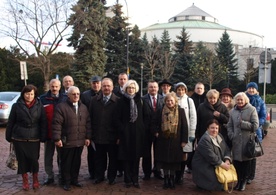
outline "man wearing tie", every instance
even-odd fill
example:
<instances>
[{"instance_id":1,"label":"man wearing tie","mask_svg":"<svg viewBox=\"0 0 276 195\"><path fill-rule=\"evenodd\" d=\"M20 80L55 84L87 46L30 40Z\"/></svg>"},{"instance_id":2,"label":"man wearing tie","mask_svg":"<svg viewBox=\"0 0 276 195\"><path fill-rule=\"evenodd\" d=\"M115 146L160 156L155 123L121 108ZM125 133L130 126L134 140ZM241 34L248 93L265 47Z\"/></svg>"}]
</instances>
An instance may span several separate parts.
<instances>
[{"instance_id":1,"label":"man wearing tie","mask_svg":"<svg viewBox=\"0 0 276 195\"><path fill-rule=\"evenodd\" d=\"M113 124L113 119L116 114L117 101L120 99L112 92L113 88L113 81L109 78L104 78L102 81L102 92L99 96L94 96L91 100L89 111L91 119L92 135L92 140L95 144L96 151L95 152L95 176L96 180L93 183L98 184L105 180L105 173L107 161L108 161L108 168L107 172L108 184L111 185L115 184L115 180L117 171L117 152L118 134L117 130ZM108 155L108 160L106 159Z\"/></svg>"},{"instance_id":2,"label":"man wearing tie","mask_svg":"<svg viewBox=\"0 0 276 195\"><path fill-rule=\"evenodd\" d=\"M121 97L122 97L123 92L123 88L124 84L128 81L128 77L126 73L120 73L118 77L118 82L119 86L114 87L113 92L116 96Z\"/></svg>"},{"instance_id":3,"label":"man wearing tie","mask_svg":"<svg viewBox=\"0 0 276 195\"><path fill-rule=\"evenodd\" d=\"M151 173L153 172L155 177L162 180L161 171L156 169L156 164L154 161L154 167L152 170L152 152L151 154L152 142L153 144L153 152L154 150L154 136L157 131L156 126L157 126L156 121L156 117L161 115L159 114L162 110L163 104L163 96L159 94L158 93L159 88L158 87L158 83L154 81L150 81L149 83L148 81L148 93L142 97L144 108L143 107L144 117L144 122L146 133L145 139L146 139L145 153L143 158L142 165L143 170L144 174L144 180L149 180L150 178Z\"/></svg>"}]
</instances>

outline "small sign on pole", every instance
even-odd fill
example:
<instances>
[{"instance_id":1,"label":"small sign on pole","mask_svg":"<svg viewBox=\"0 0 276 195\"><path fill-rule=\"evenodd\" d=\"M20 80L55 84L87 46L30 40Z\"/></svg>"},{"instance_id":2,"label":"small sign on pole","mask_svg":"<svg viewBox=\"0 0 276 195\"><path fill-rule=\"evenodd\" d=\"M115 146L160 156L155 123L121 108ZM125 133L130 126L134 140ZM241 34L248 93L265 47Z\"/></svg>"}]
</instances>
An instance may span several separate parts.
<instances>
[{"instance_id":1,"label":"small sign on pole","mask_svg":"<svg viewBox=\"0 0 276 195\"><path fill-rule=\"evenodd\" d=\"M27 69L26 62L24 61L20 61L20 66L21 76L21 80L24 80L25 84L26 86L27 84L26 80L28 79Z\"/></svg>"}]
</instances>

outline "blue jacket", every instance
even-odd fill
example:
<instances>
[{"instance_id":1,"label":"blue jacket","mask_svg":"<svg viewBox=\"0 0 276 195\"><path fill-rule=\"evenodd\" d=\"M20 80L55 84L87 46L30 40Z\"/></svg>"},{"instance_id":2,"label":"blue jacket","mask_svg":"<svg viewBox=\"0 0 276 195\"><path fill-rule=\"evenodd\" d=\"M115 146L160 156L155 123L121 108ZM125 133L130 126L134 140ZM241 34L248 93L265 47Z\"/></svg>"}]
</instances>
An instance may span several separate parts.
<instances>
[{"instance_id":1,"label":"blue jacket","mask_svg":"<svg viewBox=\"0 0 276 195\"><path fill-rule=\"evenodd\" d=\"M265 123L266 119L266 106L264 102L261 97L257 94L253 95L251 95L247 93L246 94L248 97L250 101L250 104L256 108L258 114L259 120L259 126L261 126Z\"/></svg>"}]
</instances>

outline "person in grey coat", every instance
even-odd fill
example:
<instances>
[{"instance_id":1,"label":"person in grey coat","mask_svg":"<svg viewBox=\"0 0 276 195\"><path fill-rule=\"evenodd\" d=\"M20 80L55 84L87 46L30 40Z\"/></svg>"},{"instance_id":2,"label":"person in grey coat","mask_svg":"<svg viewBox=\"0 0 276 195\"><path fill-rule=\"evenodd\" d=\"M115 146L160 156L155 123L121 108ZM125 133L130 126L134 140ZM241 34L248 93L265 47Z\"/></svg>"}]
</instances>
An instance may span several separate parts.
<instances>
[{"instance_id":1,"label":"person in grey coat","mask_svg":"<svg viewBox=\"0 0 276 195\"><path fill-rule=\"evenodd\" d=\"M234 189L237 190L243 191L245 190L250 162L251 158L247 158L243 153L245 149L247 143L250 138L250 135L254 135L255 132L259 126L259 121L257 112L255 108L249 103L249 99L244 92L240 92L234 97L235 105L231 112L229 121L227 125L228 136L232 143L232 151L234 163L237 173L238 178L238 182Z\"/></svg>"},{"instance_id":2,"label":"person in grey coat","mask_svg":"<svg viewBox=\"0 0 276 195\"><path fill-rule=\"evenodd\" d=\"M225 141L223 136L219 133L220 123L216 119L212 119L207 122L207 131L203 135L200 140L194 154L192 162L193 172L192 170L193 181L198 188L206 190L215 191L223 191L223 185L219 182L215 173L215 167L219 166L226 170L230 170L231 159L230 155L231 153Z\"/></svg>"}]
</instances>

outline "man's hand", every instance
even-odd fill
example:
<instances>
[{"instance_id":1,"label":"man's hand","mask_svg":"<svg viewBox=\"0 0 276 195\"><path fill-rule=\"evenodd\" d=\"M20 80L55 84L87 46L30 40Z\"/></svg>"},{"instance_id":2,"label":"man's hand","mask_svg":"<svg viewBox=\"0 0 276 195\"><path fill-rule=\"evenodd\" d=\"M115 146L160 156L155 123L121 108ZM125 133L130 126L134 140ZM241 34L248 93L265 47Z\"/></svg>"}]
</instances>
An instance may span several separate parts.
<instances>
[{"instance_id":1,"label":"man's hand","mask_svg":"<svg viewBox=\"0 0 276 195\"><path fill-rule=\"evenodd\" d=\"M55 145L58 147L63 147L62 141L60 140L56 142L55 141Z\"/></svg>"},{"instance_id":2,"label":"man's hand","mask_svg":"<svg viewBox=\"0 0 276 195\"><path fill-rule=\"evenodd\" d=\"M87 146L87 148L90 144L90 140L89 139L85 139L85 146Z\"/></svg>"}]
</instances>

